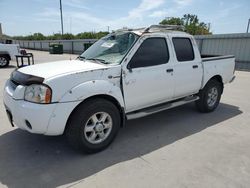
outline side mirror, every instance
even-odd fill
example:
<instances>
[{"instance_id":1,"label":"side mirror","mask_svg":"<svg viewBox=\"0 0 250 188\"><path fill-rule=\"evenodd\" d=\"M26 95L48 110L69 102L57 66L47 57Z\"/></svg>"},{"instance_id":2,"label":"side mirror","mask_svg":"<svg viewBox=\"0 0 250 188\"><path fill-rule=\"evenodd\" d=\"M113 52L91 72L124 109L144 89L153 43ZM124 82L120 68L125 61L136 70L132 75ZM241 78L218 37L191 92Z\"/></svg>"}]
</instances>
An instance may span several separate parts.
<instances>
[{"instance_id":1,"label":"side mirror","mask_svg":"<svg viewBox=\"0 0 250 188\"><path fill-rule=\"evenodd\" d=\"M129 63L127 66L127 70L128 69L130 73L132 73L132 69Z\"/></svg>"}]
</instances>

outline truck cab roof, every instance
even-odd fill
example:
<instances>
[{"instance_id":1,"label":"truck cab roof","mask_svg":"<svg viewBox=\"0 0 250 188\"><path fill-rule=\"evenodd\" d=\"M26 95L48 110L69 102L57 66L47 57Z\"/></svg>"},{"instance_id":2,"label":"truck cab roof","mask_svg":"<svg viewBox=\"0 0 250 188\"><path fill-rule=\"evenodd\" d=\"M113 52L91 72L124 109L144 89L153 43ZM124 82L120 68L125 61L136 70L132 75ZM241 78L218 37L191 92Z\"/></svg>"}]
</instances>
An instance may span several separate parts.
<instances>
[{"instance_id":1,"label":"truck cab roof","mask_svg":"<svg viewBox=\"0 0 250 188\"><path fill-rule=\"evenodd\" d=\"M184 33L184 28L183 26L175 25L151 25L151 26L144 28L130 29L126 28L117 30L117 32L122 31L129 31L136 34L137 35L141 36L145 34L150 34L154 33L165 34L171 35L180 34L187 36L192 36L185 32Z\"/></svg>"},{"instance_id":2,"label":"truck cab roof","mask_svg":"<svg viewBox=\"0 0 250 188\"><path fill-rule=\"evenodd\" d=\"M131 31L134 33L140 36L147 34L157 33L160 34L174 35L179 34L187 36L191 36L191 35L185 32L181 31L162 31L148 32L146 33L142 31Z\"/></svg>"}]
</instances>

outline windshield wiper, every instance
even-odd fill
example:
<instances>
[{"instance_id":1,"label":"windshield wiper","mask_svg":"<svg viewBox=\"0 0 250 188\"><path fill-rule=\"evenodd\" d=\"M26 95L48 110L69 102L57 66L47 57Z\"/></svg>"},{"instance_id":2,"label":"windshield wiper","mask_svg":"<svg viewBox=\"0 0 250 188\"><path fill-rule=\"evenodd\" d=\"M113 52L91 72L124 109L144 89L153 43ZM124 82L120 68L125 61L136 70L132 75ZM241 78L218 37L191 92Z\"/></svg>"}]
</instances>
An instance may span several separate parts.
<instances>
[{"instance_id":1,"label":"windshield wiper","mask_svg":"<svg viewBox=\"0 0 250 188\"><path fill-rule=\"evenodd\" d=\"M78 56L77 59L81 60L85 60L86 58L83 56Z\"/></svg>"},{"instance_id":2,"label":"windshield wiper","mask_svg":"<svg viewBox=\"0 0 250 188\"><path fill-rule=\"evenodd\" d=\"M90 58L85 60L91 60L96 61L103 64L108 64L108 62L104 61L106 60L95 58Z\"/></svg>"}]
</instances>

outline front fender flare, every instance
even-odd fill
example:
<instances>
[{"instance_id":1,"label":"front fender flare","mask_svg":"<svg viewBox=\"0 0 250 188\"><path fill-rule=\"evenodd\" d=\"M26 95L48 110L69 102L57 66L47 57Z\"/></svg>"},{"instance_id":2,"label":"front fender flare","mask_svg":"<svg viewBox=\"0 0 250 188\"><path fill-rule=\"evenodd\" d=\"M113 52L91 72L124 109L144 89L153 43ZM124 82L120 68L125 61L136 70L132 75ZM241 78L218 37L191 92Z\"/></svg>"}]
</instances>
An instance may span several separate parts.
<instances>
[{"instance_id":1,"label":"front fender flare","mask_svg":"<svg viewBox=\"0 0 250 188\"><path fill-rule=\"evenodd\" d=\"M124 107L124 102L122 93L120 87L119 87L114 83L103 80L94 80L96 81L91 81L85 82L76 86L72 88L63 96L59 102L64 102L79 101L83 101L88 98L97 95L107 95L112 97L116 99L119 103L121 107Z\"/></svg>"},{"instance_id":2,"label":"front fender flare","mask_svg":"<svg viewBox=\"0 0 250 188\"><path fill-rule=\"evenodd\" d=\"M98 80L94 81L89 81L81 84L74 87L64 94L60 100L57 104L54 110L48 126L47 129L46 135L58 135L63 134L68 119L73 110L83 101L90 97L92 97L98 95L107 95L114 98L119 104L123 109L124 107L124 102L121 90L118 86L113 83L106 81L101 80Z\"/></svg>"}]
</instances>

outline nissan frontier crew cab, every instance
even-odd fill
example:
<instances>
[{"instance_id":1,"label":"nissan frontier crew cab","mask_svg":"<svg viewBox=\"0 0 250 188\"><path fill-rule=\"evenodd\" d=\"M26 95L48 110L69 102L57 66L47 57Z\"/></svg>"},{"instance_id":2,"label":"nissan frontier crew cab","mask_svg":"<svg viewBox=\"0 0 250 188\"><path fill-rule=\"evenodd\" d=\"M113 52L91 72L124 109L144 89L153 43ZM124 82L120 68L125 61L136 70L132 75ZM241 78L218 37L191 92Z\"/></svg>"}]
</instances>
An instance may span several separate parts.
<instances>
[{"instance_id":1,"label":"nissan frontier crew cab","mask_svg":"<svg viewBox=\"0 0 250 188\"><path fill-rule=\"evenodd\" d=\"M213 112L219 104L224 85L234 80L235 56L201 56L193 36L181 31L176 31L178 26L168 26L154 25L147 28L130 30L130 29L119 30L102 38L95 43L75 60L69 60L33 65L15 70L6 84L4 90L4 104L11 124L31 133L50 135L66 135L70 143L76 148L88 153L97 152L107 147L114 139L119 129L128 120L138 118L195 101L199 112Z\"/></svg>"}]
</instances>

